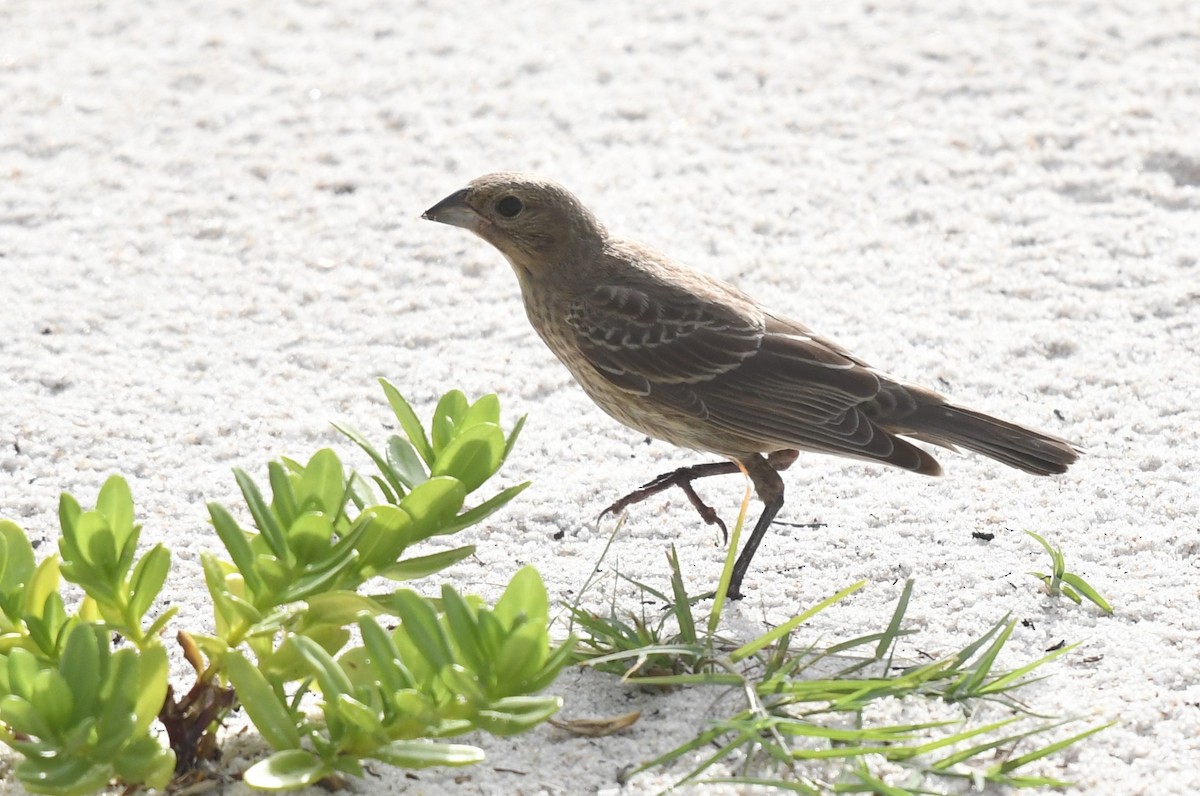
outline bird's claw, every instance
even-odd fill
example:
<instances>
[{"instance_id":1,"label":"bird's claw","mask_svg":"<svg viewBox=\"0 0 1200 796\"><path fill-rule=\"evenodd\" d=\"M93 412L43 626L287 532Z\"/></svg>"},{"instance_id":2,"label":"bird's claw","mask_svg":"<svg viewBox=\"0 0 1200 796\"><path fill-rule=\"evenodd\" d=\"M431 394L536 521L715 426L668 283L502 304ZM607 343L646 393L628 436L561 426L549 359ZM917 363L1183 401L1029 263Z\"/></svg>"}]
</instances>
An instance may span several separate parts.
<instances>
[{"instance_id":1,"label":"bird's claw","mask_svg":"<svg viewBox=\"0 0 1200 796\"><path fill-rule=\"evenodd\" d=\"M601 519L611 514L619 514L631 505L641 502L656 494L674 486L679 487L702 518L707 524L718 526L722 533L724 542L728 544L728 528L713 508L704 503L692 486L692 479L715 473L693 467L669 472L658 476L632 492L619 499L603 510L599 515ZM721 462L720 470L725 471L728 466Z\"/></svg>"},{"instance_id":2,"label":"bird's claw","mask_svg":"<svg viewBox=\"0 0 1200 796\"><path fill-rule=\"evenodd\" d=\"M714 509L703 502L692 486L690 480L682 481L677 484L684 492L690 502L707 524L718 526L722 532L724 544L728 544L729 538L728 530L725 524L719 517Z\"/></svg>"}]
</instances>

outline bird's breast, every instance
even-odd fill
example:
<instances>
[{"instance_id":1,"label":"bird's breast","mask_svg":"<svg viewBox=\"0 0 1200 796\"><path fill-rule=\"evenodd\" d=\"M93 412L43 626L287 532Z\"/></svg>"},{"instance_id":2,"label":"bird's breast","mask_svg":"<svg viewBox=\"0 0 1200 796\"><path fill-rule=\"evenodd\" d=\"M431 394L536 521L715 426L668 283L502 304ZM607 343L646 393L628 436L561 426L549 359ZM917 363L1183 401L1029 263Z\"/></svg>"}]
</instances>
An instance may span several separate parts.
<instances>
[{"instance_id":1,"label":"bird's breast","mask_svg":"<svg viewBox=\"0 0 1200 796\"><path fill-rule=\"evenodd\" d=\"M593 366L581 349L575 332L567 321L569 301L559 303L539 292L524 291L526 312L531 324L548 347L567 368L584 391L599 408L621 423L643 434L681 447L736 456L758 449L754 444L727 446L728 435L713 436L707 424L658 400L656 396L633 393L616 385Z\"/></svg>"}]
</instances>

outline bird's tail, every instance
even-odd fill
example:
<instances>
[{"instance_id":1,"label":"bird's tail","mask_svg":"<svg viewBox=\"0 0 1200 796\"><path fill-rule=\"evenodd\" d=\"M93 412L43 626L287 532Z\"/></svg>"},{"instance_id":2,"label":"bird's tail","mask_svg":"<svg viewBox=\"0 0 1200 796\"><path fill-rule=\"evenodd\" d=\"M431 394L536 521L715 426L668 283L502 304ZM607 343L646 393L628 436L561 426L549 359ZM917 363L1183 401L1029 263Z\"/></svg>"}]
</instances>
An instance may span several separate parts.
<instances>
[{"instance_id":1,"label":"bird's tail","mask_svg":"<svg viewBox=\"0 0 1200 796\"><path fill-rule=\"evenodd\" d=\"M971 410L948 404L925 404L903 419L904 430L894 429L898 433L950 448L961 447L989 457L1007 465L1035 475L1062 474L1078 458L1082 451L1068 441Z\"/></svg>"}]
</instances>

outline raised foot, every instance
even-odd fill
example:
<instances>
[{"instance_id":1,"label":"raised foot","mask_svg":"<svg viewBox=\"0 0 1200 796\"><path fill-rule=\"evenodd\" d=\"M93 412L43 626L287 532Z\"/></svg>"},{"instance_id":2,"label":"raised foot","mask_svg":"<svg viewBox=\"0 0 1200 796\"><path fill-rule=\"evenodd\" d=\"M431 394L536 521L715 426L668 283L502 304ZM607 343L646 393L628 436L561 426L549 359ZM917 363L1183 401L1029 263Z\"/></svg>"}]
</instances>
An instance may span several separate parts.
<instances>
[{"instance_id":1,"label":"raised foot","mask_svg":"<svg viewBox=\"0 0 1200 796\"><path fill-rule=\"evenodd\" d=\"M680 488L704 521L708 524L719 526L727 544L728 530L713 508L704 503L692 486L692 481L705 477L736 473L740 470L734 462L717 462L686 467L659 476L616 501L601 512L601 517L611 514L619 514L632 505L643 501L672 487Z\"/></svg>"}]
</instances>

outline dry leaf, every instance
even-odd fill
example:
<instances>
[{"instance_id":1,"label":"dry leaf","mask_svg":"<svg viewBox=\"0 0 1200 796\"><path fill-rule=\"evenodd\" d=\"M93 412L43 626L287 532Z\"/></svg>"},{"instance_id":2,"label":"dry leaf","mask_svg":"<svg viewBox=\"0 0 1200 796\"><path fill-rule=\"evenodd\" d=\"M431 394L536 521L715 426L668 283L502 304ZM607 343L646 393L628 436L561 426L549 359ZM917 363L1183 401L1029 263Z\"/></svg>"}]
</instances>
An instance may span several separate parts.
<instances>
[{"instance_id":1,"label":"dry leaf","mask_svg":"<svg viewBox=\"0 0 1200 796\"><path fill-rule=\"evenodd\" d=\"M596 719L586 719L560 720L552 718L548 721L555 727L577 735L589 737L604 737L620 731L634 724L640 717L640 711L634 711L623 715L608 718Z\"/></svg>"}]
</instances>

